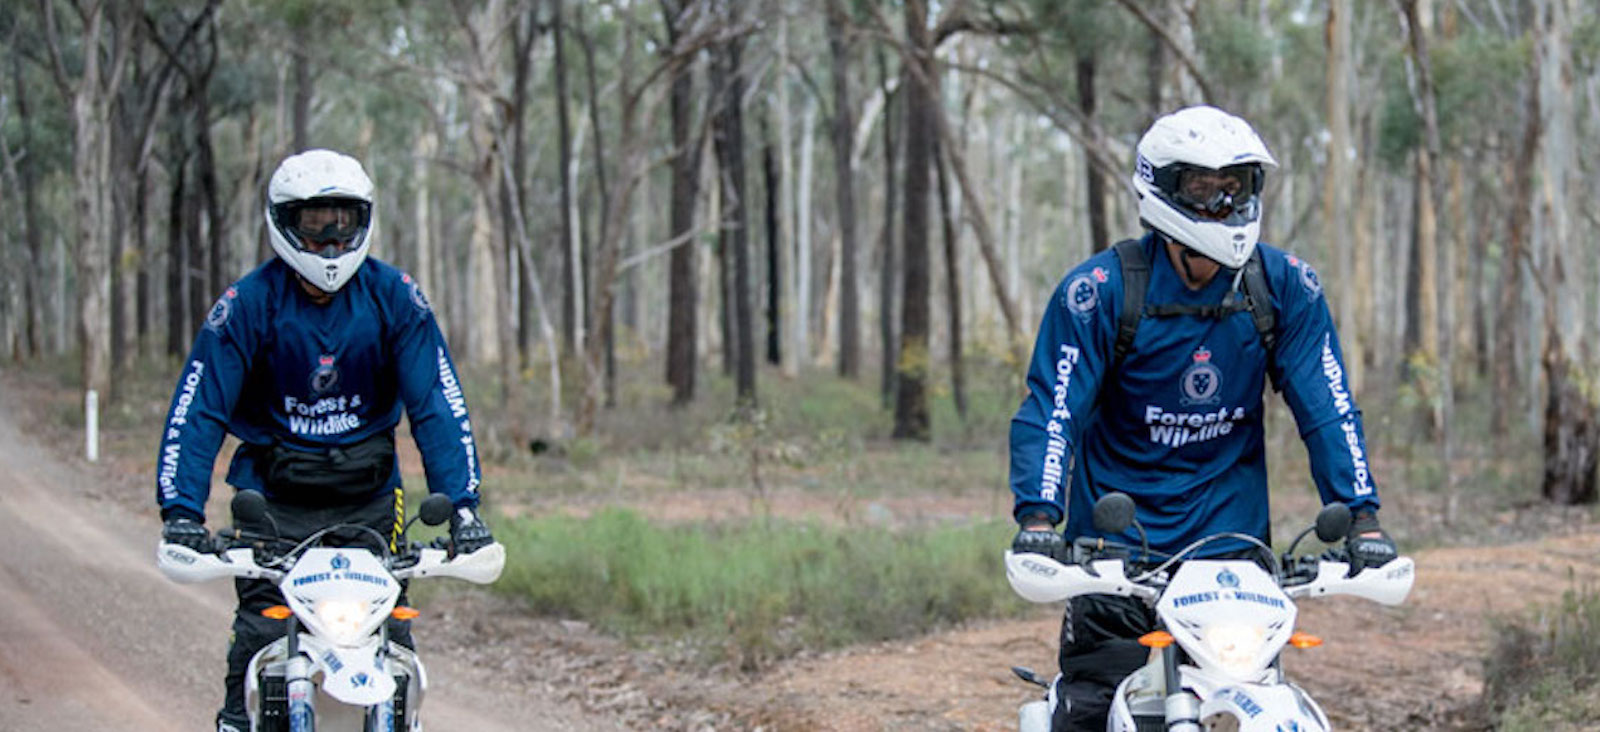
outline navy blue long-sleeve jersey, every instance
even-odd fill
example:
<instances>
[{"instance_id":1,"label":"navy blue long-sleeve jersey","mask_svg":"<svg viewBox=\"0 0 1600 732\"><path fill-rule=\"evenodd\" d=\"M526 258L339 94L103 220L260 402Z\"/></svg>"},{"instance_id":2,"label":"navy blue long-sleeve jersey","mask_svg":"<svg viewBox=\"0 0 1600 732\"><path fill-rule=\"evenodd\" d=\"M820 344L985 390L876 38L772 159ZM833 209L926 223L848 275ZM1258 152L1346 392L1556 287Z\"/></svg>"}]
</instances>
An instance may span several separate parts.
<instances>
[{"instance_id":1,"label":"navy blue long-sleeve jersey","mask_svg":"<svg viewBox=\"0 0 1600 732\"><path fill-rule=\"evenodd\" d=\"M1113 490L1130 494L1154 551L1173 552L1202 537L1227 530L1270 540L1263 397L1268 374L1284 394L1308 451L1312 476L1324 503L1341 501L1357 511L1378 509L1379 502L1369 467L1361 419L1347 383L1339 341L1316 273L1309 264L1270 246L1259 245L1276 315L1276 345L1270 357L1247 309L1221 319L1196 316L1144 317L1118 373L1112 373L1123 289L1121 268L1114 248L1097 254L1064 276L1045 309L1027 378L1027 393L1010 425L1010 479L1017 517L1040 510L1056 522L1066 517L1066 537L1099 536L1091 523L1094 500ZM1153 235L1141 241L1152 264L1145 304L1217 305L1234 285L1234 270L1224 269L1201 291L1190 291ZM1200 552L1202 556L1239 550L1244 541L1216 541ZM1131 531L1116 539L1134 543L1138 537Z\"/></svg>"},{"instance_id":2,"label":"navy blue long-sleeve jersey","mask_svg":"<svg viewBox=\"0 0 1600 732\"><path fill-rule=\"evenodd\" d=\"M416 281L390 265L369 257L355 276L324 305L313 303L287 265L275 257L230 286L209 312L186 361L167 416L157 461L157 498L164 518L176 514L203 521L213 466L226 432L250 445L263 446L276 442L306 450L352 445L380 433L393 434L404 408L422 458L430 492L447 494L457 507L477 505L481 470L461 384L432 310ZM255 451L240 449L235 453L226 480L238 489L265 490ZM391 490L400 485L400 471L394 469L388 483L374 490Z\"/></svg>"}]
</instances>

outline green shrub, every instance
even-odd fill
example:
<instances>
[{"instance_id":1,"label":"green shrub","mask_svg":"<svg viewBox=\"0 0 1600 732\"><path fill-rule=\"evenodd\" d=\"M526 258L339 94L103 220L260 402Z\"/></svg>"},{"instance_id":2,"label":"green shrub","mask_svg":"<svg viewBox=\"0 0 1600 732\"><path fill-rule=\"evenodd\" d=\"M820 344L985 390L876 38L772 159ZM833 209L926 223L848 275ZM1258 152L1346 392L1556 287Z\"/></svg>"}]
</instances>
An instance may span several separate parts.
<instances>
[{"instance_id":1,"label":"green shrub","mask_svg":"<svg viewBox=\"0 0 1600 732\"><path fill-rule=\"evenodd\" d=\"M1486 664L1485 699L1501 730L1593 729L1600 720L1600 651L1600 595L1588 587L1565 591L1561 603L1527 618L1498 620L1495 624L1495 640Z\"/></svg>"},{"instance_id":2,"label":"green shrub","mask_svg":"<svg viewBox=\"0 0 1600 732\"><path fill-rule=\"evenodd\" d=\"M824 648L917 635L969 619L1014 613L1022 607L1006 586L1000 559L1010 527L997 522L891 533L778 521L657 526L631 510L609 509L584 519L557 517L499 522L495 534L508 546L507 568L495 589L523 598L536 612L582 619L623 635L691 639L715 657L750 669L806 648Z\"/></svg>"}]
</instances>

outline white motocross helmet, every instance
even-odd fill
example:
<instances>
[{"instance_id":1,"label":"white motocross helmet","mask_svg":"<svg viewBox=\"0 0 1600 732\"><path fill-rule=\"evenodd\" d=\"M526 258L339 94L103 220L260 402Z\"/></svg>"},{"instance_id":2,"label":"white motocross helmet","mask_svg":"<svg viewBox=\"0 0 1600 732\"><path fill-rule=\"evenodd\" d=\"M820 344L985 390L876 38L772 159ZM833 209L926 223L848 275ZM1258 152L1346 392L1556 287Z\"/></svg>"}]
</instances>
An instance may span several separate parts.
<instances>
[{"instance_id":1,"label":"white motocross helmet","mask_svg":"<svg viewBox=\"0 0 1600 732\"><path fill-rule=\"evenodd\" d=\"M270 178L265 216L274 252L308 282L327 293L335 293L354 276L367 256L376 219L372 209L373 184L358 161L347 155L325 149L313 149L286 158Z\"/></svg>"},{"instance_id":2,"label":"white motocross helmet","mask_svg":"<svg viewBox=\"0 0 1600 732\"><path fill-rule=\"evenodd\" d=\"M1277 166L1262 140L1247 121L1211 106L1192 106L1159 118L1137 143L1136 169L1131 181L1138 195L1141 222L1226 267L1239 268L1249 260L1258 241L1264 166Z\"/></svg>"}]
</instances>

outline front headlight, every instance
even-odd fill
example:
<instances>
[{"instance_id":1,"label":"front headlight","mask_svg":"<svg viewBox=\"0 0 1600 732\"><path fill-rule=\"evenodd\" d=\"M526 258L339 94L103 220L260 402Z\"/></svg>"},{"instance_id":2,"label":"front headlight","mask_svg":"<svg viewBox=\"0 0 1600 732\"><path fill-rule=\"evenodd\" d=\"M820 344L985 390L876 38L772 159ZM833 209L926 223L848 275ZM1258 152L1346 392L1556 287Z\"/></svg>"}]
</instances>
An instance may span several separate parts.
<instances>
[{"instance_id":1,"label":"front headlight","mask_svg":"<svg viewBox=\"0 0 1600 732\"><path fill-rule=\"evenodd\" d=\"M1266 636L1266 630L1260 626L1224 623L1207 626L1204 630L1204 642L1221 667L1230 674L1243 678L1257 671L1256 661Z\"/></svg>"},{"instance_id":2,"label":"front headlight","mask_svg":"<svg viewBox=\"0 0 1600 732\"><path fill-rule=\"evenodd\" d=\"M358 601L334 599L325 599L315 603L314 612L323 629L334 642L341 645L353 645L361 639L363 627L369 615L366 604Z\"/></svg>"}]
</instances>

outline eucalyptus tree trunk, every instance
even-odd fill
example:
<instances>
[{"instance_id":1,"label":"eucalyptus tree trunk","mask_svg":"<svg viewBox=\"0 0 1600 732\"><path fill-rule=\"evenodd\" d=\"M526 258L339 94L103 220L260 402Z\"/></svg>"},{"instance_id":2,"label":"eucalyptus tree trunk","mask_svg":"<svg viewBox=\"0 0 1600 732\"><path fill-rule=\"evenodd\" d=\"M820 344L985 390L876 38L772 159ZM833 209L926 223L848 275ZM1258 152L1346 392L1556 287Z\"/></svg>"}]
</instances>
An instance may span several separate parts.
<instances>
[{"instance_id":1,"label":"eucalyptus tree trunk","mask_svg":"<svg viewBox=\"0 0 1600 732\"><path fill-rule=\"evenodd\" d=\"M860 319L859 288L856 269L857 251L854 177L851 162L854 121L853 106L849 86L849 71L852 50L845 28L848 19L841 0L829 0L827 9L828 39L832 64L833 113L830 125L835 171L835 197L839 244L839 261L840 299L838 317L838 374L852 380L860 375Z\"/></svg>"},{"instance_id":2,"label":"eucalyptus tree trunk","mask_svg":"<svg viewBox=\"0 0 1600 732\"><path fill-rule=\"evenodd\" d=\"M46 306L38 292L37 285L43 275L42 244L36 190L38 183L37 165L39 156L30 154L22 157L16 164L22 203L22 219L25 257L22 261L19 274L22 282L22 307L23 355L32 358L41 354L42 318ZM23 150L34 150L33 119L21 73L22 55L19 45L14 41L10 43L12 80L15 93L15 107Z\"/></svg>"},{"instance_id":3,"label":"eucalyptus tree trunk","mask_svg":"<svg viewBox=\"0 0 1600 732\"><path fill-rule=\"evenodd\" d=\"M620 236L612 240L608 218L611 212L610 198L612 194L606 171L605 136L601 121L599 87L597 77L593 40L584 26L584 17L581 4L577 20L578 37L584 53L590 127L593 131L594 143L593 148L596 190L598 197L596 232L600 241L614 241L620 246ZM604 367L605 403L608 408L616 405L615 365L615 322L604 325ZM615 318L615 307L607 317ZM583 291L592 295L591 288L585 287ZM615 287L617 283L608 283L607 287Z\"/></svg>"},{"instance_id":4,"label":"eucalyptus tree trunk","mask_svg":"<svg viewBox=\"0 0 1600 732\"><path fill-rule=\"evenodd\" d=\"M166 340L166 351L169 356L179 358L184 355L188 345L192 322L189 317L189 292L193 285L188 275L189 254L184 217L185 203L188 199L187 186L188 150L176 134L169 137L172 149L168 165L169 172L169 185L167 205Z\"/></svg>"},{"instance_id":5,"label":"eucalyptus tree trunk","mask_svg":"<svg viewBox=\"0 0 1600 732\"><path fill-rule=\"evenodd\" d=\"M961 269L958 254L958 231L945 166L940 144L936 142L933 154L942 229L942 237L946 282L946 298L948 322L948 356L951 373L952 394L958 415L964 421L967 415L963 345Z\"/></svg>"},{"instance_id":6,"label":"eucalyptus tree trunk","mask_svg":"<svg viewBox=\"0 0 1600 732\"><path fill-rule=\"evenodd\" d=\"M444 278L439 274L434 251L434 229L432 183L432 159L437 153L439 142L436 124L430 120L423 124L414 145L415 155L412 161L411 183L412 187L411 211L413 218L412 225L415 237L412 269L419 281L431 294L444 291Z\"/></svg>"},{"instance_id":7,"label":"eucalyptus tree trunk","mask_svg":"<svg viewBox=\"0 0 1600 732\"><path fill-rule=\"evenodd\" d=\"M749 292L750 278L748 221L749 197L743 153L742 103L744 86L741 62L741 41L736 38L722 44L715 62L721 79L720 111L714 140L720 169L723 192L726 262L729 267L728 307L731 330L727 345L732 353L738 405L743 409L753 408L756 402L755 357L752 305Z\"/></svg>"},{"instance_id":8,"label":"eucalyptus tree trunk","mask_svg":"<svg viewBox=\"0 0 1600 732\"><path fill-rule=\"evenodd\" d=\"M1500 267L1499 298L1496 311L1494 389L1493 429L1498 453L1508 455L1513 447L1509 441L1510 417L1520 411L1528 401L1519 397L1521 390L1516 386L1522 380L1518 364L1518 337L1528 326L1531 320L1524 311L1523 295L1528 281L1522 268L1531 248L1532 210L1534 205L1534 174L1544 134L1544 122L1540 97L1540 60L1530 54L1528 81L1523 92L1525 99L1523 125L1514 157L1505 176L1512 198L1507 224L1506 247Z\"/></svg>"},{"instance_id":9,"label":"eucalyptus tree trunk","mask_svg":"<svg viewBox=\"0 0 1600 732\"><path fill-rule=\"evenodd\" d=\"M292 152L300 152L308 149L309 112L314 91L314 84L307 55L303 46L296 42L290 53L290 67L293 80L292 115Z\"/></svg>"},{"instance_id":10,"label":"eucalyptus tree trunk","mask_svg":"<svg viewBox=\"0 0 1600 732\"><path fill-rule=\"evenodd\" d=\"M1105 177L1094 164L1084 164L1086 210L1089 226L1092 252L1101 252L1111 244L1107 223ZM1097 100L1095 85L1097 73L1097 53L1083 52L1076 57L1075 67L1079 100L1079 108L1088 129L1098 131L1099 126L1095 119Z\"/></svg>"},{"instance_id":11,"label":"eucalyptus tree trunk","mask_svg":"<svg viewBox=\"0 0 1600 732\"><path fill-rule=\"evenodd\" d=\"M520 18L513 19L512 62L513 67L507 124L510 147L509 151L510 181L502 181L502 221L509 274L509 290L515 293L516 350L521 372L530 362L535 318L533 288L529 274L533 268L522 266L523 255L517 243L516 217L525 217L527 209L526 177L528 156L524 131L528 104L528 86L531 75L533 46L542 30L537 15L537 2L530 2Z\"/></svg>"},{"instance_id":12,"label":"eucalyptus tree trunk","mask_svg":"<svg viewBox=\"0 0 1600 732\"><path fill-rule=\"evenodd\" d=\"M899 141L895 128L904 122L905 114L896 112L904 103L895 104L897 95L890 90L890 77L882 51L877 56L881 86L885 100L883 131L884 161L884 193L882 230L880 236L879 301L879 336L881 353L880 376L880 393L883 406L887 408L891 405L896 383L897 333L894 325L896 273L899 269L897 259L897 238L894 223L896 217L897 197L900 187L897 180ZM899 90L905 89L903 72Z\"/></svg>"},{"instance_id":13,"label":"eucalyptus tree trunk","mask_svg":"<svg viewBox=\"0 0 1600 732\"><path fill-rule=\"evenodd\" d=\"M926 0L907 0L903 6L909 49L902 61L913 68L905 74L906 169L904 191L902 314L893 436L897 439L931 440L931 429L927 385L931 363L929 347L929 322L930 316L928 216L932 156L936 138L936 97L932 85L938 78L933 67L933 47L927 24Z\"/></svg>"},{"instance_id":14,"label":"eucalyptus tree trunk","mask_svg":"<svg viewBox=\"0 0 1600 732\"><path fill-rule=\"evenodd\" d=\"M1350 245L1352 238L1351 192L1354 184L1350 164L1351 138L1349 82L1350 76L1350 0L1330 0L1325 35L1327 48L1325 109L1328 125L1327 164L1323 180L1322 214L1325 247L1342 290L1347 291L1353 281L1355 254ZM1351 390L1359 391L1363 374L1365 335L1355 322L1356 298L1346 295L1337 301L1340 333L1346 352Z\"/></svg>"},{"instance_id":15,"label":"eucalyptus tree trunk","mask_svg":"<svg viewBox=\"0 0 1600 732\"><path fill-rule=\"evenodd\" d=\"M1449 397L1448 377L1449 365L1440 362L1439 263L1435 168L1440 147L1434 85L1429 47L1431 30L1431 0L1401 0L1407 24L1409 55L1415 69L1415 82L1412 88L1413 100L1423 124L1423 139L1413 152L1415 183L1415 215L1410 296L1414 298L1417 319L1408 329L1408 351L1432 372L1432 383L1425 383L1430 398L1429 426L1447 450L1451 437L1447 434L1446 401Z\"/></svg>"},{"instance_id":16,"label":"eucalyptus tree trunk","mask_svg":"<svg viewBox=\"0 0 1600 732\"><path fill-rule=\"evenodd\" d=\"M696 272L697 243L691 240L673 247L669 264L669 302L666 379L673 390L672 404L679 407L693 400L696 385L699 299ZM690 236L693 228L702 150L691 142L693 91L692 69L685 65L673 76L670 93L671 136L673 144L670 228L673 240ZM676 46L684 34L681 4L674 0L661 0L670 41Z\"/></svg>"},{"instance_id":17,"label":"eucalyptus tree trunk","mask_svg":"<svg viewBox=\"0 0 1600 732\"><path fill-rule=\"evenodd\" d=\"M774 143L767 116L763 116L761 126L762 147L761 152L764 198L763 215L763 227L766 245L765 303L764 316L766 331L765 359L770 365L782 366L782 311L781 304L782 286L781 255L782 241L779 235L779 203L782 193Z\"/></svg>"},{"instance_id":18,"label":"eucalyptus tree trunk","mask_svg":"<svg viewBox=\"0 0 1600 732\"><path fill-rule=\"evenodd\" d=\"M578 313L577 300L577 266L573 243L575 236L573 217L572 178L572 149L564 40L563 6L567 0L549 0L552 14L551 26L554 50L553 71L556 102L558 149L558 164L560 172L560 239L558 249L560 254L562 279L561 328L563 345L570 351L575 347Z\"/></svg>"},{"instance_id":19,"label":"eucalyptus tree trunk","mask_svg":"<svg viewBox=\"0 0 1600 732\"><path fill-rule=\"evenodd\" d=\"M786 304L787 335L790 341L782 371L791 377L798 374L808 350L806 287L801 274L801 255L798 250L801 243L797 235L799 210L797 199L799 188L795 183L795 171L790 86L788 82L790 61L789 16L787 5L782 0L778 0L776 24L777 38L777 65L772 102L776 107L779 160L779 185L783 194L779 200L780 233L783 244L780 248L780 268L787 274L780 285L784 290L780 297Z\"/></svg>"},{"instance_id":20,"label":"eucalyptus tree trunk","mask_svg":"<svg viewBox=\"0 0 1600 732\"><path fill-rule=\"evenodd\" d=\"M78 324L84 387L110 398L113 365L110 360L109 279L109 245L112 227L109 214L110 152L109 126L111 101L122 76L122 69L129 44L125 35L131 20L119 24L109 3L92 1L79 8L80 34L75 45L84 50L77 75L70 75L62 56L66 44L57 23L54 2L42 2L45 19L46 41L58 87L69 103L72 132L73 214L75 221L73 254L79 303ZM111 50L109 64L103 65L102 44Z\"/></svg>"},{"instance_id":21,"label":"eucalyptus tree trunk","mask_svg":"<svg viewBox=\"0 0 1600 732\"><path fill-rule=\"evenodd\" d=\"M502 399L510 385L504 367L515 355L504 351L508 343L506 287L500 276L504 266L503 239L493 231L500 216L497 193L501 190L502 136L503 123L496 100L503 35L499 32L506 20L504 0L491 0L461 20L473 39L468 69L469 81L461 85L468 112L468 133L472 146L472 210L466 257L468 305L467 352L472 361L480 365L501 367Z\"/></svg>"},{"instance_id":22,"label":"eucalyptus tree trunk","mask_svg":"<svg viewBox=\"0 0 1600 732\"><path fill-rule=\"evenodd\" d=\"M1547 500L1564 505L1594 503L1600 496L1597 486L1597 467L1600 463L1600 396L1592 360L1593 344L1585 343L1587 286L1584 255L1574 244L1568 211L1577 208L1571 194L1577 187L1572 159L1577 147L1572 89L1571 20L1574 15L1571 0L1542 0L1535 4L1535 55L1540 66L1538 94L1547 133L1542 142L1539 166L1544 182L1533 218L1546 237L1541 279L1546 284L1544 314L1546 339L1541 360L1547 385L1544 418L1544 477L1541 491Z\"/></svg>"},{"instance_id":23,"label":"eucalyptus tree trunk","mask_svg":"<svg viewBox=\"0 0 1600 732\"><path fill-rule=\"evenodd\" d=\"M798 365L808 364L813 354L811 317L812 309L814 244L812 235L814 214L812 202L812 182L815 169L815 137L813 130L817 113L817 98L808 96L801 120L800 157L798 179L795 183L797 228L795 253L796 331L796 350L793 361Z\"/></svg>"}]
</instances>

